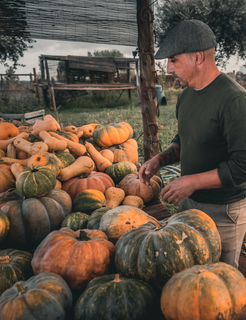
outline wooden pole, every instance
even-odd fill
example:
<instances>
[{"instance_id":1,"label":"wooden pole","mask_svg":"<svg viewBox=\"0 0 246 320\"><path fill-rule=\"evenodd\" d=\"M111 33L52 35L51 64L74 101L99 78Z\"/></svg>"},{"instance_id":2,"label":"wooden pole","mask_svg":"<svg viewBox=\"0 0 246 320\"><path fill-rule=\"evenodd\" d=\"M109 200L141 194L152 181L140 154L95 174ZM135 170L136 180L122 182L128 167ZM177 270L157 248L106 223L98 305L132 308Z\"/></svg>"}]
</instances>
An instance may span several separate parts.
<instances>
[{"instance_id":1,"label":"wooden pole","mask_svg":"<svg viewBox=\"0 0 246 320\"><path fill-rule=\"evenodd\" d=\"M32 74L30 72L30 81L31 87L34 91L33 79L32 78Z\"/></svg>"},{"instance_id":2,"label":"wooden pole","mask_svg":"<svg viewBox=\"0 0 246 320\"><path fill-rule=\"evenodd\" d=\"M45 58L45 66L47 78L48 85L50 96L50 106L56 113L56 108L55 97L53 85L51 83L50 78L48 65L47 58Z\"/></svg>"},{"instance_id":3,"label":"wooden pole","mask_svg":"<svg viewBox=\"0 0 246 320\"><path fill-rule=\"evenodd\" d=\"M48 99L48 95L47 84L45 87L43 84L46 80L45 76L44 59L43 57L40 57L40 64L41 76L41 80L43 95L44 102L46 107L49 108L50 106L49 97Z\"/></svg>"},{"instance_id":4,"label":"wooden pole","mask_svg":"<svg viewBox=\"0 0 246 320\"><path fill-rule=\"evenodd\" d=\"M131 83L131 76L130 63L128 63L127 75L128 83ZM131 89L128 89L128 96L130 100L131 98Z\"/></svg>"},{"instance_id":5,"label":"wooden pole","mask_svg":"<svg viewBox=\"0 0 246 320\"><path fill-rule=\"evenodd\" d=\"M138 34L138 44L140 67L140 77L141 99L144 139L144 161L146 161L157 154L159 151L159 138L158 131L156 91L154 79L155 79L154 45L153 36L153 19L154 19L152 10L150 6L151 2L150 0L137 0L137 12Z\"/></svg>"},{"instance_id":6,"label":"wooden pole","mask_svg":"<svg viewBox=\"0 0 246 320\"><path fill-rule=\"evenodd\" d=\"M35 88L36 92L36 96L38 100L39 104L40 102L40 98L38 86L36 85ZM38 83L37 81L36 68L33 68L34 80L35 84L39 84Z\"/></svg>"}]
</instances>

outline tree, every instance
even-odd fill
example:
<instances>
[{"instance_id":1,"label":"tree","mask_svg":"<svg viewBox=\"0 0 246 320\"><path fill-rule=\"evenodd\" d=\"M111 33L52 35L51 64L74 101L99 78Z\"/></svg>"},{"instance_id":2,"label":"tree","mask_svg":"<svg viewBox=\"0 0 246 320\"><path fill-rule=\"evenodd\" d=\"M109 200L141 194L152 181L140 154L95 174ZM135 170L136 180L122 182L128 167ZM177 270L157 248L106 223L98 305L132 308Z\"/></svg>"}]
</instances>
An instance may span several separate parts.
<instances>
[{"instance_id":1,"label":"tree","mask_svg":"<svg viewBox=\"0 0 246 320\"><path fill-rule=\"evenodd\" d=\"M6 60L8 60L13 62L13 69L17 69L17 66L25 66L22 64L18 64L19 57L23 57L25 51L34 46L28 44L34 43L35 41L26 36L22 37L14 36L4 36L0 35L0 64L4 64L4 67L8 68L10 67Z\"/></svg>"},{"instance_id":2,"label":"tree","mask_svg":"<svg viewBox=\"0 0 246 320\"><path fill-rule=\"evenodd\" d=\"M109 56L114 57L124 57L124 55L119 51L115 49L111 50L103 50L99 51L99 50L94 51L93 56L98 57L105 57ZM89 50L87 53L88 56L92 56L91 52Z\"/></svg>"},{"instance_id":3,"label":"tree","mask_svg":"<svg viewBox=\"0 0 246 320\"><path fill-rule=\"evenodd\" d=\"M178 23L183 20L196 19L200 20L208 24L215 34L218 44L215 55L217 65L220 66L225 67L227 62L230 57L237 54L238 58L246 58L246 0L163 0L161 5L157 5L156 23L155 25L158 44L159 46L170 30Z\"/></svg>"}]
</instances>

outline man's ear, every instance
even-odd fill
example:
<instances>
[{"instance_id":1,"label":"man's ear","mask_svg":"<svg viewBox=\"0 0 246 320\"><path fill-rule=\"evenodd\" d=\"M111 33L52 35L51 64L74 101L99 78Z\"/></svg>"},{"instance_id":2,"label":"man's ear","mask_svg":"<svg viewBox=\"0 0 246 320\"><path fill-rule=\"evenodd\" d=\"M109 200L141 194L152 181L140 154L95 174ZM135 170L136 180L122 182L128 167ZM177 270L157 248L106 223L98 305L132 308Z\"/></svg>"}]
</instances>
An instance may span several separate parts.
<instances>
[{"instance_id":1,"label":"man's ear","mask_svg":"<svg viewBox=\"0 0 246 320\"><path fill-rule=\"evenodd\" d=\"M195 55L195 60L197 65L200 65L204 60L205 56L204 52L196 52Z\"/></svg>"}]
</instances>

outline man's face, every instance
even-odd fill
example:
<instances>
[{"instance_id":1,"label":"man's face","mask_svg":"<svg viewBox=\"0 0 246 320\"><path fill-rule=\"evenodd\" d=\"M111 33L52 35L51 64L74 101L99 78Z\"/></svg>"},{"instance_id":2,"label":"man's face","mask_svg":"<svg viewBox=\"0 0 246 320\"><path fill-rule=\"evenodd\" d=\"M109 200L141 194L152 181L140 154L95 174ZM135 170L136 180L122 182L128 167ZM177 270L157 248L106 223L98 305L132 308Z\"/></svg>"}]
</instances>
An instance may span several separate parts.
<instances>
[{"instance_id":1,"label":"man's face","mask_svg":"<svg viewBox=\"0 0 246 320\"><path fill-rule=\"evenodd\" d=\"M185 53L168 58L167 71L168 74L173 74L176 80L179 81L181 86L186 87L194 87L195 65L196 67L195 60L195 55L191 53Z\"/></svg>"}]
</instances>

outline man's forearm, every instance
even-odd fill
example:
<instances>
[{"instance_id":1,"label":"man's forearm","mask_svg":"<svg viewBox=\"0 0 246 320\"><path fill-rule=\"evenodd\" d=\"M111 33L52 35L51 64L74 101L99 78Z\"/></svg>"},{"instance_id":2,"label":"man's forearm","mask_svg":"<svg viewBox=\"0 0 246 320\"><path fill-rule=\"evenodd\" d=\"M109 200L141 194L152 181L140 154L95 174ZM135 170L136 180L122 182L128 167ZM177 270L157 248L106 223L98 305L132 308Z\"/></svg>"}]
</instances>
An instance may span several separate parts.
<instances>
[{"instance_id":1,"label":"man's forearm","mask_svg":"<svg viewBox=\"0 0 246 320\"><path fill-rule=\"evenodd\" d=\"M169 147L162 152L158 154L158 156L160 160L160 165L163 166L172 164L178 162L180 159L180 146L176 143L171 143Z\"/></svg>"}]
</instances>

